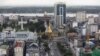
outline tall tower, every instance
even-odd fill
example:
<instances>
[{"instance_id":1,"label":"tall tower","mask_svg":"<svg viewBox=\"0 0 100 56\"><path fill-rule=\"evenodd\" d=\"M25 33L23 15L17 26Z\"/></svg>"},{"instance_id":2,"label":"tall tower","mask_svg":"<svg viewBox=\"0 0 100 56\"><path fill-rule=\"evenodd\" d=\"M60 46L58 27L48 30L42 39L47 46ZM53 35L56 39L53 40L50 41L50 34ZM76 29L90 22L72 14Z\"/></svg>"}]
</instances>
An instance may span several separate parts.
<instances>
[{"instance_id":1,"label":"tall tower","mask_svg":"<svg viewBox=\"0 0 100 56\"><path fill-rule=\"evenodd\" d=\"M55 26L59 28L62 28L66 22L66 5L63 3L59 3L55 4L54 12L56 13L54 13L55 17Z\"/></svg>"}]
</instances>

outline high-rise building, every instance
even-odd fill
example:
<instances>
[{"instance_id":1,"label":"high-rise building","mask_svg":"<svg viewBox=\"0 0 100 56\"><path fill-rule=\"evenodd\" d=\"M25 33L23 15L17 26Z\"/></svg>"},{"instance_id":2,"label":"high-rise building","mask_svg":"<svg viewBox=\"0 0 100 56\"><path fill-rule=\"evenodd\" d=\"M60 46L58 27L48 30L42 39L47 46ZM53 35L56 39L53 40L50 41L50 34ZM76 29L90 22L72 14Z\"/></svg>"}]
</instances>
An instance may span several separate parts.
<instances>
[{"instance_id":1,"label":"high-rise building","mask_svg":"<svg viewBox=\"0 0 100 56\"><path fill-rule=\"evenodd\" d=\"M80 23L83 22L87 21L86 20L86 12L84 11L78 11L76 14L76 21Z\"/></svg>"},{"instance_id":2,"label":"high-rise building","mask_svg":"<svg viewBox=\"0 0 100 56\"><path fill-rule=\"evenodd\" d=\"M56 27L60 28L63 27L66 22L66 5L63 3L59 3L55 4L55 11L54 9L55 13L54 12L55 15L55 23Z\"/></svg>"}]
</instances>

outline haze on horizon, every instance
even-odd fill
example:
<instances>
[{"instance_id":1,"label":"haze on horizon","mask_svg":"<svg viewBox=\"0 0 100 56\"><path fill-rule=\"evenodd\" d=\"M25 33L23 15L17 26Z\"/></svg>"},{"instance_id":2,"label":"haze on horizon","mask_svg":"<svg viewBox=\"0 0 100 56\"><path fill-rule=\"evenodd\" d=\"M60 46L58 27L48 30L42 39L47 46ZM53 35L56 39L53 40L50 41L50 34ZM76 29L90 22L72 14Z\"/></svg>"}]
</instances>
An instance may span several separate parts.
<instances>
[{"instance_id":1,"label":"haze on horizon","mask_svg":"<svg viewBox=\"0 0 100 56\"><path fill-rule=\"evenodd\" d=\"M85 6L83 5L88 6L100 6L100 0L0 0L0 6L53 6L55 3L60 2L64 2L66 5L71 6Z\"/></svg>"}]
</instances>

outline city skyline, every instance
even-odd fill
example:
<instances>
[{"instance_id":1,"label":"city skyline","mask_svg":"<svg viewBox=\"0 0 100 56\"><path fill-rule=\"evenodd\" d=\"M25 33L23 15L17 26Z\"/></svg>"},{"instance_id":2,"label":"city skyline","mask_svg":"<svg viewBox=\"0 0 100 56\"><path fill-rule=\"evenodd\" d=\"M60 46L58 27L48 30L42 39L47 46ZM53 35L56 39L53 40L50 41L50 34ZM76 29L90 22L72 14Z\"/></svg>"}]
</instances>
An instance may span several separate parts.
<instances>
[{"instance_id":1,"label":"city skyline","mask_svg":"<svg viewBox=\"0 0 100 56\"><path fill-rule=\"evenodd\" d=\"M52 0L54 1L48 0L41 0L43 1L39 0L0 0L0 6L53 6L55 3L59 2L63 2L68 6L85 6L83 5L88 6L100 6L99 1L100 3L100 0Z\"/></svg>"}]
</instances>

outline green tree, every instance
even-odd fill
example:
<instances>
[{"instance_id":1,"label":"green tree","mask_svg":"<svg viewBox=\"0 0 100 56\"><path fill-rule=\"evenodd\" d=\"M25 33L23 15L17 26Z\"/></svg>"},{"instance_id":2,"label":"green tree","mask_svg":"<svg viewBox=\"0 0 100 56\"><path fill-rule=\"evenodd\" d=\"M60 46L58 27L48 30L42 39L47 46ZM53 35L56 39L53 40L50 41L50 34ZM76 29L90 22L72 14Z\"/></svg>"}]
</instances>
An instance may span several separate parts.
<instances>
[{"instance_id":1,"label":"green tree","mask_svg":"<svg viewBox=\"0 0 100 56\"><path fill-rule=\"evenodd\" d=\"M73 32L77 33L76 29L72 28L70 28L67 33L72 33Z\"/></svg>"},{"instance_id":2,"label":"green tree","mask_svg":"<svg viewBox=\"0 0 100 56\"><path fill-rule=\"evenodd\" d=\"M30 31L34 32L36 29L37 32L41 32L39 31L44 32L45 30L44 22L42 21L40 21L36 23L30 22L28 23L27 26L28 27Z\"/></svg>"},{"instance_id":3,"label":"green tree","mask_svg":"<svg viewBox=\"0 0 100 56\"><path fill-rule=\"evenodd\" d=\"M1 26L4 28L5 28L9 25L6 23L5 23Z\"/></svg>"},{"instance_id":4,"label":"green tree","mask_svg":"<svg viewBox=\"0 0 100 56\"><path fill-rule=\"evenodd\" d=\"M46 39L45 40L49 38L47 35L43 34L42 37L42 39Z\"/></svg>"},{"instance_id":5,"label":"green tree","mask_svg":"<svg viewBox=\"0 0 100 56\"><path fill-rule=\"evenodd\" d=\"M0 26L0 32L2 32L3 28L4 27Z\"/></svg>"},{"instance_id":6,"label":"green tree","mask_svg":"<svg viewBox=\"0 0 100 56\"><path fill-rule=\"evenodd\" d=\"M50 49L47 42L46 41L43 45L45 48L45 52L49 53Z\"/></svg>"}]
</instances>

